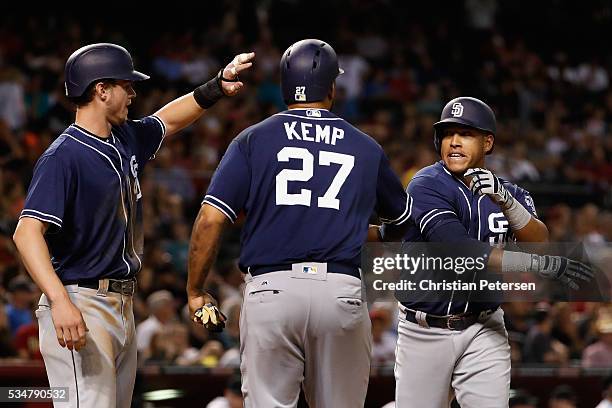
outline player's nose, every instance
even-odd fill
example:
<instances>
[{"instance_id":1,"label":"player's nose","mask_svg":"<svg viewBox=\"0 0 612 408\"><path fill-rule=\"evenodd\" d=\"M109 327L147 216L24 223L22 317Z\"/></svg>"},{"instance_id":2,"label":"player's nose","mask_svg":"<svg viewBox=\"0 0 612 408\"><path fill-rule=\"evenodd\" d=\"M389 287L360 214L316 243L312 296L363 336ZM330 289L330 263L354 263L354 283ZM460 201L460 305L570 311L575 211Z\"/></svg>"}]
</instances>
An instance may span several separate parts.
<instances>
[{"instance_id":1,"label":"player's nose","mask_svg":"<svg viewBox=\"0 0 612 408\"><path fill-rule=\"evenodd\" d=\"M456 132L450 135L450 142L451 146L461 146L461 137L458 132Z\"/></svg>"}]
</instances>

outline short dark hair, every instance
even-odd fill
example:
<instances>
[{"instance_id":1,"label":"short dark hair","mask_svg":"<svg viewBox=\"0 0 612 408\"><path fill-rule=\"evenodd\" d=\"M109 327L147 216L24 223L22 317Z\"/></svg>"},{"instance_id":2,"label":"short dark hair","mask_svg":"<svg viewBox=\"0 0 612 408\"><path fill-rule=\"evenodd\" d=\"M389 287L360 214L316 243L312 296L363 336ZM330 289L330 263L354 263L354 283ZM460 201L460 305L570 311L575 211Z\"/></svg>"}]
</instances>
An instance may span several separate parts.
<instances>
[{"instance_id":1,"label":"short dark hair","mask_svg":"<svg viewBox=\"0 0 612 408\"><path fill-rule=\"evenodd\" d=\"M86 105L92 101L95 95L95 87L97 83L103 83L105 86L117 84L117 80L113 79L102 79L91 82L81 96L75 97L67 97L76 107L81 107Z\"/></svg>"}]
</instances>

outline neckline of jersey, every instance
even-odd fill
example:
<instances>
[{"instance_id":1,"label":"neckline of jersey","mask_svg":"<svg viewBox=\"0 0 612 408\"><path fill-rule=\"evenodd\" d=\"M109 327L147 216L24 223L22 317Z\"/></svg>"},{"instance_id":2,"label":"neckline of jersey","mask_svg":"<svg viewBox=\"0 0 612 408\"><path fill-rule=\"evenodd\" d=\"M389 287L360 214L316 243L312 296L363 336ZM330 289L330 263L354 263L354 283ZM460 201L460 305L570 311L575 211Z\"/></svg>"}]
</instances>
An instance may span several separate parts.
<instances>
[{"instance_id":1,"label":"neckline of jersey","mask_svg":"<svg viewBox=\"0 0 612 408\"><path fill-rule=\"evenodd\" d=\"M462 185L470 192L472 192L471 191L467 185L466 186L465 182L458 177L452 173L447 169L443 160L438 161L441 165L444 171L457 181Z\"/></svg>"},{"instance_id":2,"label":"neckline of jersey","mask_svg":"<svg viewBox=\"0 0 612 408\"><path fill-rule=\"evenodd\" d=\"M111 144L112 139L113 141L113 137L112 130L110 135L106 138L96 135L88 131L82 127L74 123L71 126L85 134L87 136L92 137L103 143L107 144Z\"/></svg>"}]
</instances>

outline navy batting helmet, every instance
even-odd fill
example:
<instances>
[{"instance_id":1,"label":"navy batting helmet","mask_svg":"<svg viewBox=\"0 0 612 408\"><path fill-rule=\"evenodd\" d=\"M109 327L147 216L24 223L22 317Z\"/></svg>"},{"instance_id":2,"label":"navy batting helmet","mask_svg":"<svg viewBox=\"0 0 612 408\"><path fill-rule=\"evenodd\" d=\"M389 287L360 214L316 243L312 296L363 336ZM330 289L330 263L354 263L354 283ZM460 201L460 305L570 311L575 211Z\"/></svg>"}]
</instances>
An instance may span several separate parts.
<instances>
[{"instance_id":1,"label":"navy batting helmet","mask_svg":"<svg viewBox=\"0 0 612 408\"><path fill-rule=\"evenodd\" d=\"M65 66L65 82L66 96L71 97L77 97L81 96L92 82L103 79L111 79L135 81L146 80L149 76L134 70L133 61L128 51L124 47L109 43L98 43L85 46L75 51L68 59Z\"/></svg>"},{"instance_id":2,"label":"navy batting helmet","mask_svg":"<svg viewBox=\"0 0 612 408\"><path fill-rule=\"evenodd\" d=\"M324 100L337 76L344 72L339 66L337 56L334 50L329 44L317 39L307 39L296 42L285 51L280 62L281 86L284 100L286 104L316 102Z\"/></svg>"},{"instance_id":3,"label":"navy batting helmet","mask_svg":"<svg viewBox=\"0 0 612 408\"><path fill-rule=\"evenodd\" d=\"M483 131L494 136L496 132L496 120L495 115L491 108L481 100L471 97L459 97L452 100L445 105L441 114L440 121L434 124L434 144L436 151L440 154L441 151L442 129L445 125L456 124L463 125ZM492 147L487 154L491 153L493 149Z\"/></svg>"}]
</instances>

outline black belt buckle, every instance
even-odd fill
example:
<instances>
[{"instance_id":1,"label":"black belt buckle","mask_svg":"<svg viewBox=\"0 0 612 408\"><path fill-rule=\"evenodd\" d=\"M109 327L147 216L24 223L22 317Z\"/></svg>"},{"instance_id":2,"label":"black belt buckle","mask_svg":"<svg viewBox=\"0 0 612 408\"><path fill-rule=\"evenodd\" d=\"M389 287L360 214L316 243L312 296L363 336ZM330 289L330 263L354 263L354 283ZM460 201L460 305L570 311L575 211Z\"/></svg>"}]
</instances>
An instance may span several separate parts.
<instances>
[{"instance_id":1,"label":"black belt buckle","mask_svg":"<svg viewBox=\"0 0 612 408\"><path fill-rule=\"evenodd\" d=\"M110 280L109 285L110 289L115 292L119 293L123 295L127 295L132 296L135 291L135 280Z\"/></svg>"},{"instance_id":2,"label":"black belt buckle","mask_svg":"<svg viewBox=\"0 0 612 408\"><path fill-rule=\"evenodd\" d=\"M466 327L465 321L464 317L458 316L451 316L447 318L446 324L448 329L450 330L461 331L465 329Z\"/></svg>"}]
</instances>

